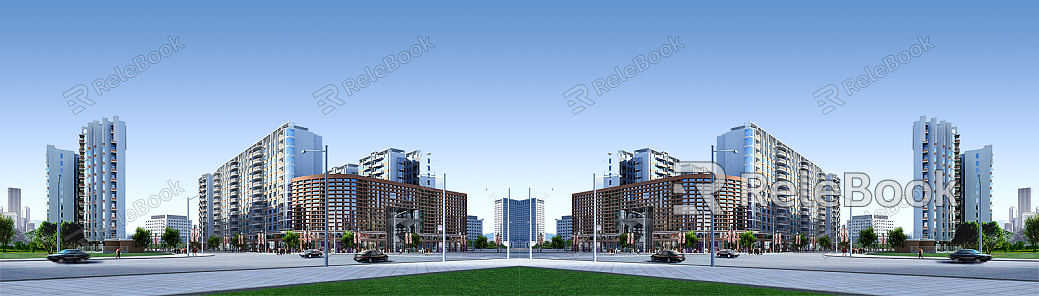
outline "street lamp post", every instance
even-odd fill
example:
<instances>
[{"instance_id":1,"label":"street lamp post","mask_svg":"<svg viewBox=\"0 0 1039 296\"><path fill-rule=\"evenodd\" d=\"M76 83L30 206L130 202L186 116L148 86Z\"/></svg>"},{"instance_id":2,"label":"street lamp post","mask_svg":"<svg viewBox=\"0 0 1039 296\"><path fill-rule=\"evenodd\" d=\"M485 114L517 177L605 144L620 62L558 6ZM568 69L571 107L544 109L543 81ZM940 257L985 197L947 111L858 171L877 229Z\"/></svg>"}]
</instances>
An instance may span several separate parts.
<instances>
[{"instance_id":1,"label":"street lamp post","mask_svg":"<svg viewBox=\"0 0 1039 296\"><path fill-rule=\"evenodd\" d=\"M533 238L530 237L533 236L533 222L534 224L533 218L536 213L536 203L533 202L532 195L532 191L554 190L554 188L534 190L528 187L528 200L529 210L528 214L529 222L528 227L529 225L528 239L529 259L533 259L532 256L532 252L533 246L529 244L533 243Z\"/></svg>"},{"instance_id":2,"label":"street lamp post","mask_svg":"<svg viewBox=\"0 0 1039 296\"><path fill-rule=\"evenodd\" d=\"M511 253L510 247L511 247L510 239L511 237L511 220L508 214L510 211L509 203L508 203L511 198L511 187L504 190L500 189L495 189L485 188L485 191L491 190L500 191L507 191L507 198L503 200L503 217L506 223L505 228L506 235L505 242L506 247L507 255L506 259L510 259ZM500 238L500 233L497 234Z\"/></svg>"},{"instance_id":3,"label":"street lamp post","mask_svg":"<svg viewBox=\"0 0 1039 296\"><path fill-rule=\"evenodd\" d=\"M201 197L199 196L201 195L196 195L192 197L188 197L186 200L186 217L189 222L190 222L190 200ZM189 233L189 240L187 244L187 248L186 249L190 250L191 248L190 243L191 245L191 234ZM185 252L187 253L189 257L190 256L190 252ZM203 254L204 252L204 248L202 248L203 250ZM190 226L189 228L189 232L190 232ZM201 221L201 216L200 219Z\"/></svg>"},{"instance_id":4,"label":"street lamp post","mask_svg":"<svg viewBox=\"0 0 1039 296\"><path fill-rule=\"evenodd\" d=\"M328 258L330 254L329 249L329 244L328 243L329 239L328 194L328 145L325 145L324 150L303 150L301 154L305 154L308 152L322 152L324 155L324 165L323 169L324 173L324 216L325 220L324 231L324 267L328 267Z\"/></svg>"},{"instance_id":5,"label":"street lamp post","mask_svg":"<svg viewBox=\"0 0 1039 296\"><path fill-rule=\"evenodd\" d=\"M715 236L715 223L714 221L715 215L714 211L716 202L714 197L713 197L715 190L714 191L715 174L714 170L715 166L715 153L720 152L731 152L734 154L738 154L738 150L714 150L715 145L711 145L711 163L710 184L711 188L709 194L712 195L711 201L712 203L711 207L710 220L711 229L710 238L710 249L711 267L715 267Z\"/></svg>"}]
</instances>

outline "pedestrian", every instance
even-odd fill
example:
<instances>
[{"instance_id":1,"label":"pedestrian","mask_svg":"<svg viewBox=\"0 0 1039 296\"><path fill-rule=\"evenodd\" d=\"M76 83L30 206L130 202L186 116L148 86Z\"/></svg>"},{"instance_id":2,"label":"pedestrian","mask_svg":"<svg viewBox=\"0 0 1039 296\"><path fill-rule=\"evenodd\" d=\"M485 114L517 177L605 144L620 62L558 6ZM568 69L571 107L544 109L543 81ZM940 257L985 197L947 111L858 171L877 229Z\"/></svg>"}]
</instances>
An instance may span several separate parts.
<instances>
[{"instance_id":1,"label":"pedestrian","mask_svg":"<svg viewBox=\"0 0 1039 296\"><path fill-rule=\"evenodd\" d=\"M922 257L923 253L922 248L918 249L918 258L922 259L923 255Z\"/></svg>"},{"instance_id":2,"label":"pedestrian","mask_svg":"<svg viewBox=\"0 0 1039 296\"><path fill-rule=\"evenodd\" d=\"M116 254L116 258L121 258L121 249L118 249L117 247Z\"/></svg>"}]
</instances>

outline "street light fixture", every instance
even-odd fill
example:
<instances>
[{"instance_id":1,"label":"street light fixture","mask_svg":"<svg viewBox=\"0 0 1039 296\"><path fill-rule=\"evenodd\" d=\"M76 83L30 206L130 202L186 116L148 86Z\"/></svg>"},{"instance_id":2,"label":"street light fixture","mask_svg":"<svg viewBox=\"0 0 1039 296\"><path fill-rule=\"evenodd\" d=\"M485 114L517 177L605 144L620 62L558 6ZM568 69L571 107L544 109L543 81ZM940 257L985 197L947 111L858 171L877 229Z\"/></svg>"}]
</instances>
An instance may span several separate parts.
<instances>
[{"instance_id":1,"label":"street light fixture","mask_svg":"<svg viewBox=\"0 0 1039 296\"><path fill-rule=\"evenodd\" d=\"M192 197L188 197L186 200L186 218L190 223L190 200L198 198L200 198L200 195L196 195ZM191 248L191 238L192 236L190 232L190 226L189 229L189 238L186 249L190 250ZM190 257L190 252L184 252L189 255ZM204 246L203 249L203 254L204 252ZM201 221L201 216L200 219Z\"/></svg>"},{"instance_id":2,"label":"street light fixture","mask_svg":"<svg viewBox=\"0 0 1039 296\"><path fill-rule=\"evenodd\" d=\"M325 145L324 150L302 150L301 154L305 154L308 152L322 152L325 156L323 169L324 173L324 216L325 220L324 231L324 267L328 267L328 258L330 254L329 245L329 233L328 200L328 145Z\"/></svg>"},{"instance_id":3,"label":"street light fixture","mask_svg":"<svg viewBox=\"0 0 1039 296\"><path fill-rule=\"evenodd\" d=\"M711 198L712 203L710 217L711 223L711 234L710 232L711 247L710 249L711 267L715 267L715 253L714 249L715 243L715 224L714 219L715 213L714 211L716 202L716 198ZM715 189L714 190L715 174L714 170L715 168L715 153L722 152L730 152L734 154L738 154L738 150L714 150L715 145L711 145L711 163L710 184L711 188L709 194L713 196Z\"/></svg>"},{"instance_id":4,"label":"street light fixture","mask_svg":"<svg viewBox=\"0 0 1039 296\"><path fill-rule=\"evenodd\" d=\"M529 255L529 259L533 259L532 256L532 252L533 246L529 244L533 243L534 238L529 237L533 235L533 217L536 213L535 208L536 204L533 202L532 195L532 191L543 191L547 190L551 191L555 188L533 190L528 187L528 198L529 210L528 214L529 222L528 242Z\"/></svg>"},{"instance_id":5,"label":"street light fixture","mask_svg":"<svg viewBox=\"0 0 1039 296\"><path fill-rule=\"evenodd\" d=\"M507 198L503 202L503 217L506 221L505 229L506 235L505 241L506 247L507 255L506 259L510 259L511 252L510 251L511 244L509 240L511 236L511 220L508 214L509 212L509 205L508 200L511 200L511 187L505 189L495 189L485 188L485 191L507 191ZM499 233L495 235L502 235Z\"/></svg>"}]
</instances>

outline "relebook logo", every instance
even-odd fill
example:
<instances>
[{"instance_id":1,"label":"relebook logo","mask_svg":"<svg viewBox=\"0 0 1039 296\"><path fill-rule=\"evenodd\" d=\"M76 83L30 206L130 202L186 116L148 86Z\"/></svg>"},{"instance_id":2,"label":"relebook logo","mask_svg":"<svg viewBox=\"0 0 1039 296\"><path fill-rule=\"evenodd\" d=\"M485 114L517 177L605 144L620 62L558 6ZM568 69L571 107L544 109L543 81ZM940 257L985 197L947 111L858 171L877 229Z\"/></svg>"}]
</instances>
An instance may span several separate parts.
<instances>
[{"instance_id":1,"label":"relebook logo","mask_svg":"<svg viewBox=\"0 0 1039 296\"><path fill-rule=\"evenodd\" d=\"M96 79L91 83L95 94L99 97L115 88L148 69L150 65L159 63L164 57L169 57L174 53L185 47L179 40L179 36L177 37L167 36L168 43L163 45L157 50L144 55L139 55L131 59L132 63L122 68L117 66L113 68L115 73L106 77ZM80 83L62 94L65 100L74 95L78 102L71 100L67 100L67 105L71 108L75 116L87 108L82 105L91 106L95 104L93 100L89 98L89 89L84 85Z\"/></svg>"}]
</instances>

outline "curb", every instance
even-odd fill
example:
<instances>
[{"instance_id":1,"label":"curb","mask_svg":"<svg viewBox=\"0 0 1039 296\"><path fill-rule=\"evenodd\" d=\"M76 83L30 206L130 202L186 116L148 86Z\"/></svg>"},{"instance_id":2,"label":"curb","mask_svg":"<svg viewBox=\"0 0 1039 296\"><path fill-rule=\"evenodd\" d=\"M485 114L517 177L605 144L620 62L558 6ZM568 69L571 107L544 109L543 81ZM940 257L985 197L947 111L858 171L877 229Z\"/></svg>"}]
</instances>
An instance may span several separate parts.
<instances>
[{"instance_id":1,"label":"curb","mask_svg":"<svg viewBox=\"0 0 1039 296\"><path fill-rule=\"evenodd\" d=\"M143 256L128 256L119 258L113 257L92 257L87 260L112 260L119 259L117 260L132 259L160 259L181 258L204 257L210 257L215 255L211 253L205 254L199 254L195 256L189 256L191 257L176 255L165 255ZM12 258L10 259L0 259L0 262L12 262L35 261L49 261L45 258Z\"/></svg>"},{"instance_id":2,"label":"curb","mask_svg":"<svg viewBox=\"0 0 1039 296\"><path fill-rule=\"evenodd\" d=\"M890 259L906 259L919 260L923 259L934 260L950 260L946 257L925 257L921 258L910 256L896 256L874 255L858 255L849 258L867 258ZM1039 259L1015 258L1000 258L994 257L989 261L998 261L1021 262L1039 262ZM831 254L824 254L824 256L831 257L849 257L847 256Z\"/></svg>"}]
</instances>

